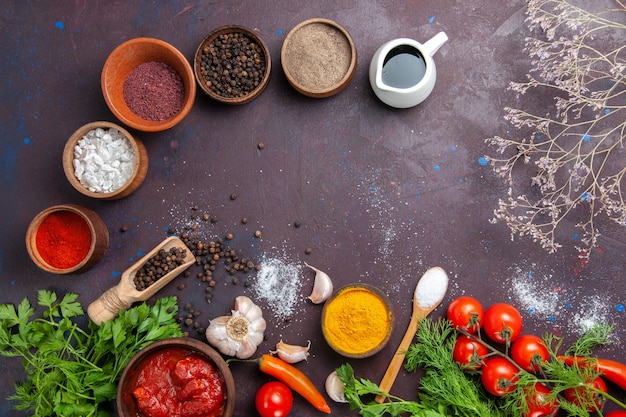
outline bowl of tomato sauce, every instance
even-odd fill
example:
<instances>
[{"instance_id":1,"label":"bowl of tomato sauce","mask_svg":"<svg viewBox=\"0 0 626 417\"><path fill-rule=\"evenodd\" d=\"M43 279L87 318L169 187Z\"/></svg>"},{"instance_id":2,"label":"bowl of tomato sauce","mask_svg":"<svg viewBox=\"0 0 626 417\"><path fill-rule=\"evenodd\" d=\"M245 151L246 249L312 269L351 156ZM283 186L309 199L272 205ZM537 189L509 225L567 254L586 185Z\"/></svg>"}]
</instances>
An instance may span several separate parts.
<instances>
[{"instance_id":1,"label":"bowl of tomato sauce","mask_svg":"<svg viewBox=\"0 0 626 417\"><path fill-rule=\"evenodd\" d=\"M235 385L230 369L220 354L208 345L198 340L186 337L162 340L152 343L137 353L128 364L122 373L118 387L117 404L119 417L231 417L235 406Z\"/></svg>"}]
</instances>

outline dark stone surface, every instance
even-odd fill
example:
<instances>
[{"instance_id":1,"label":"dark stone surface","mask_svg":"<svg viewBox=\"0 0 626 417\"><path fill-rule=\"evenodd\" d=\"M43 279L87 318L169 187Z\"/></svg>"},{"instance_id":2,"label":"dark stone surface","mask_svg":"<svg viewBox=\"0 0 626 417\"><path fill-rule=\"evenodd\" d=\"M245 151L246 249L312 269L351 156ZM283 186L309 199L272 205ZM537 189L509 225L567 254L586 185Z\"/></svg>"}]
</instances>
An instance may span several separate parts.
<instances>
[{"instance_id":1,"label":"dark stone surface","mask_svg":"<svg viewBox=\"0 0 626 417\"><path fill-rule=\"evenodd\" d=\"M230 312L236 295L245 294L258 301L268 318L267 340L258 349L266 353L281 339L296 345L312 340L311 358L300 366L322 390L326 375L341 363L350 362L359 376L379 381L408 323L414 286L427 267L441 265L452 278L447 297L432 317L442 316L448 303L457 296L469 293L486 304L507 301L524 311L526 333L556 332L571 340L585 322L614 321L617 341L626 338L624 230L610 224L588 266L581 264L566 229L563 249L551 255L527 239L511 240L507 225L488 222L507 188L479 159L488 151L483 139L511 130L503 118L503 106L519 104L513 93L505 91L510 80L522 81L530 65L523 50L525 1L476 0L462 2L366 0L305 3L286 1L258 2L245 0L202 2L95 1L59 2L1 2L0 130L1 181L0 303L16 303L28 296L33 302L37 289L77 292L85 307L119 280L121 272L167 236L167 229L197 224L196 235L208 240L233 233L232 248L258 262L272 258L301 269L296 301L287 321L276 304L258 298L256 274L252 273L235 285L230 275L218 269L213 303L204 302L203 284L194 277L178 277L158 295L178 295L181 308L188 301L201 311L201 323ZM100 88L100 71L107 56L119 43L137 36L158 37L176 46L191 61L196 47L208 32L223 24L239 24L254 29L266 41L272 54L273 74L267 90L253 103L237 107L218 105L199 92L193 110L182 123L163 133L137 133L147 147L150 163L147 179L133 195L118 201L93 201L79 194L66 182L60 158L66 140L80 125L97 120L116 121L106 106ZM324 342L319 324L321 308L305 300L312 287L313 273L303 267L305 261L329 273L336 287L363 281L383 289L395 305L396 327L390 344L376 356L363 360L347 360L332 352ZM280 67L280 49L285 36L294 25L314 16L333 19L349 31L357 47L359 61L355 78L343 92L326 100L303 97L288 85ZM62 203L78 203L94 209L110 228L110 250L95 268L80 276L55 276L40 271L25 253L24 236L29 223L40 210ZM435 56L439 78L431 97L415 108L400 110L387 107L374 96L367 78L368 64L377 47L392 38L407 37L423 42L443 30L450 38ZM253 415L253 393L267 378L248 364L232 365L238 391L236 415ZM0 357L0 397L6 398L23 374L20 361ZM393 393L415 399L419 375L400 373ZM292 416L317 415L299 396ZM623 350L614 345L601 350L603 356L623 361ZM346 406L331 404L334 415L358 415ZM0 401L0 414L19 416L8 401ZM196 219L205 212L218 217L217 224ZM260 239L252 237L255 230L263 231ZM185 290L176 288L185 279Z\"/></svg>"}]
</instances>

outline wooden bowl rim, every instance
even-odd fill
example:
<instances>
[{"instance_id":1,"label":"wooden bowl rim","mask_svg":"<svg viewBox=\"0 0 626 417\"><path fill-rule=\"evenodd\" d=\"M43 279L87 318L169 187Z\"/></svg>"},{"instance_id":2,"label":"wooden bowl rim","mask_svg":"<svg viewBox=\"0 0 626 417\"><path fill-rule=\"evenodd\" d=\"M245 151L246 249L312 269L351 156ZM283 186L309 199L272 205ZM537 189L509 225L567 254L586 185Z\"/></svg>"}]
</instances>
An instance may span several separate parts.
<instances>
[{"instance_id":1,"label":"wooden bowl rim","mask_svg":"<svg viewBox=\"0 0 626 417\"><path fill-rule=\"evenodd\" d=\"M334 95L342 91L350 82L354 76L358 60L356 46L349 32L342 26L333 20L325 18L313 18L304 21L295 26L288 34L283 42L281 53L281 63L285 76L290 84L299 92L307 96L315 98L326 98ZM309 88L298 83L289 70L286 55L287 46L296 33L298 31L304 27L316 23L324 24L340 31L349 43L351 52L350 61L350 65L342 79L332 86L317 90Z\"/></svg>"},{"instance_id":2,"label":"wooden bowl rim","mask_svg":"<svg viewBox=\"0 0 626 417\"><path fill-rule=\"evenodd\" d=\"M141 170L141 165L146 163L141 158L140 147L144 147L141 141L120 125L106 121L95 121L84 125L75 130L66 143L63 152L63 168L66 176L71 185L78 191L86 196L98 199L112 199L126 191L131 184L135 181ZM116 190L108 193L102 192L93 192L84 187L76 177L74 171L73 163L74 157L74 148L80 139L88 132L98 128L114 128L121 132L130 142L136 157L132 176L129 179L123 186Z\"/></svg>"},{"instance_id":3,"label":"wooden bowl rim","mask_svg":"<svg viewBox=\"0 0 626 417\"><path fill-rule=\"evenodd\" d=\"M346 357L358 359L370 357L379 352L387 345L391 337L395 323L395 318L390 300L384 292L378 288L372 285L364 283L352 283L344 286L334 291L330 298L324 304L322 311L321 324L323 336L327 343L333 350L341 355ZM369 350L364 352L356 353L345 352L334 345L330 342L325 325L327 312L327 308L337 297L346 292L353 290L364 290L370 292L379 298L385 304L389 318L389 326L385 336L381 342L376 346Z\"/></svg>"},{"instance_id":4,"label":"wooden bowl rim","mask_svg":"<svg viewBox=\"0 0 626 417\"><path fill-rule=\"evenodd\" d=\"M198 46L194 55L194 73L196 81L202 91L211 98L219 102L236 105L239 104L246 104L261 95L269 83L271 68L271 58L269 49L263 39L259 35L249 28L239 25L224 25L215 29L205 36ZM217 36L222 34L240 32L250 37L261 46L266 58L266 70L260 83L255 89L243 97L227 98L217 94L205 86L203 82L203 78L200 73L200 68L199 63L202 57L202 50L206 43L212 42Z\"/></svg>"},{"instance_id":5,"label":"wooden bowl rim","mask_svg":"<svg viewBox=\"0 0 626 417\"><path fill-rule=\"evenodd\" d=\"M196 86L194 72L187 58L173 45L163 40L150 37L136 37L128 40L118 45L109 55L104 63L101 75L101 88L106 103L112 113L124 124L135 129L147 132L156 132L166 130L176 125L187 116L194 104L196 95ZM109 91L108 78L109 73L115 72L116 68L112 68L112 63L128 49L139 48L143 45L151 45L159 47L171 54L180 64L184 69L184 73L179 73L184 82L186 99L182 107L177 114L168 119L161 121L154 121L143 119L132 112L125 103L122 96L121 100L115 100ZM134 114L132 118L120 111L118 107L128 110L128 114Z\"/></svg>"},{"instance_id":6,"label":"wooden bowl rim","mask_svg":"<svg viewBox=\"0 0 626 417\"><path fill-rule=\"evenodd\" d=\"M91 215L98 215L85 207L74 204L63 204L49 207L38 213L33 219L29 225L26 235L27 251L34 262L41 268L49 272L59 274L70 274L79 270L87 264L94 253L97 241L97 232L92 220L85 212L85 210L89 211ZM71 268L63 269L57 268L47 263L39 253L36 242L36 236L40 225L48 216L55 212L60 212L62 211L68 211L79 215L87 224L89 228L91 236L91 241L90 248L83 260Z\"/></svg>"},{"instance_id":7,"label":"wooden bowl rim","mask_svg":"<svg viewBox=\"0 0 626 417\"><path fill-rule=\"evenodd\" d=\"M226 403L222 417L228 417L232 416L234 409L236 400L235 385L233 376L227 363L219 353L208 344L196 339L189 337L174 337L154 342L146 346L134 355L123 370L118 383L117 401L117 407L121 417L131 417L122 412L126 409L121 407L127 405L124 401L124 384L129 373L143 360L152 353L161 349L176 347L181 347L198 353L212 361L224 378L224 382L226 387Z\"/></svg>"}]
</instances>

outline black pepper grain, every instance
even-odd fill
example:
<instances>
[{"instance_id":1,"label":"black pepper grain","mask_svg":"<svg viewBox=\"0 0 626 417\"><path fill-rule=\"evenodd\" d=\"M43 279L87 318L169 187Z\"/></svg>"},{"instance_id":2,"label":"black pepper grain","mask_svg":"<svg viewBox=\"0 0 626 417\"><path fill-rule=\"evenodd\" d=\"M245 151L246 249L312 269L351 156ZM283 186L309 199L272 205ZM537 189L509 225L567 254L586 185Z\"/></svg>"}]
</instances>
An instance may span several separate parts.
<instances>
[{"instance_id":1,"label":"black pepper grain","mask_svg":"<svg viewBox=\"0 0 626 417\"><path fill-rule=\"evenodd\" d=\"M244 97L254 90L261 82L266 71L266 65L265 56L261 47L248 36L241 33L230 33L220 35L202 48L200 66L200 72L204 81L204 85L214 93L225 98L231 98Z\"/></svg>"}]
</instances>

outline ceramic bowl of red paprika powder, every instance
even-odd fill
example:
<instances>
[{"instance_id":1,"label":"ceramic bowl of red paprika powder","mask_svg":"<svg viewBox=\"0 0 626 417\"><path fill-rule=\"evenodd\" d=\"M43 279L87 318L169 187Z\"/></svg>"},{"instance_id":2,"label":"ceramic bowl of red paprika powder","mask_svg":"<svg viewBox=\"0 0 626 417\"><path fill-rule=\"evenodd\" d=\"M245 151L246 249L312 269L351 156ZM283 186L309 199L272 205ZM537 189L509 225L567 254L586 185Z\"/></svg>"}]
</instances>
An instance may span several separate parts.
<instances>
[{"instance_id":1,"label":"ceramic bowl of red paprika powder","mask_svg":"<svg viewBox=\"0 0 626 417\"><path fill-rule=\"evenodd\" d=\"M47 272L58 274L77 274L85 272L95 265L107 251L109 238L108 229L100 217L93 211L85 207L74 204L67 204L49 207L38 214L32 221L27 230L26 239L27 250L31 258L36 265Z\"/></svg>"},{"instance_id":2,"label":"ceramic bowl of red paprika powder","mask_svg":"<svg viewBox=\"0 0 626 417\"><path fill-rule=\"evenodd\" d=\"M235 405L235 386L233 377L227 364L220 354L204 342L188 337L166 339L152 343L137 353L130 361L122 373L118 386L116 402L119 417L153 416L162 415L167 416L232 417Z\"/></svg>"},{"instance_id":3,"label":"ceramic bowl of red paprika powder","mask_svg":"<svg viewBox=\"0 0 626 417\"><path fill-rule=\"evenodd\" d=\"M186 57L172 45L160 39L141 37L128 40L114 49L105 62L101 75L101 86L105 101L112 112L122 123L135 129L147 132L163 131L176 125L186 117L194 104L196 93L196 86L193 69Z\"/></svg>"},{"instance_id":4,"label":"ceramic bowl of red paprika powder","mask_svg":"<svg viewBox=\"0 0 626 417\"><path fill-rule=\"evenodd\" d=\"M72 186L82 194L95 199L110 200L120 199L129 195L139 187L146 177L149 163L147 151L142 141L118 124L105 121L98 121L83 125L72 134L66 143L63 153L62 162L65 175Z\"/></svg>"},{"instance_id":5,"label":"ceramic bowl of red paprika powder","mask_svg":"<svg viewBox=\"0 0 626 417\"><path fill-rule=\"evenodd\" d=\"M271 71L271 61L269 49L261 37L250 29L237 25L225 25L212 31L202 40L195 53L194 66L195 77L202 91L214 100L225 104L236 105L249 103L261 95L269 83Z\"/></svg>"}]
</instances>

